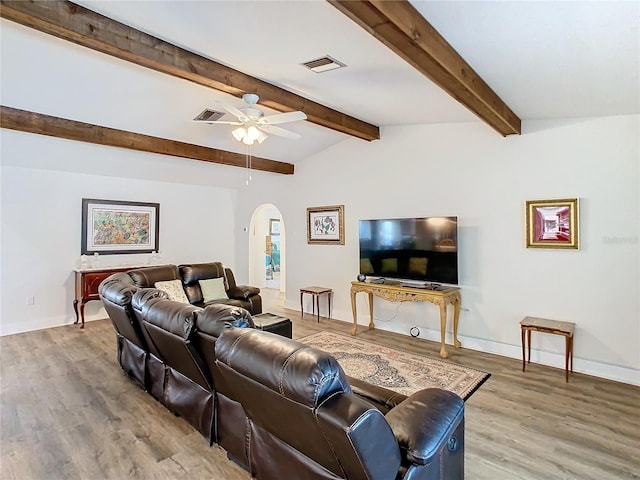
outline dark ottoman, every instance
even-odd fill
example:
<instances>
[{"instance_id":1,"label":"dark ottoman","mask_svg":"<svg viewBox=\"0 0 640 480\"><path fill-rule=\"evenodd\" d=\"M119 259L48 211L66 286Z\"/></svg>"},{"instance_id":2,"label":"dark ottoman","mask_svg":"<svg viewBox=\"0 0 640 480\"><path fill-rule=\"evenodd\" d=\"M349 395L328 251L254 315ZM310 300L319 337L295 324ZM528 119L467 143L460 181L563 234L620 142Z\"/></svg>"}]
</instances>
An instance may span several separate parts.
<instances>
[{"instance_id":1,"label":"dark ottoman","mask_svg":"<svg viewBox=\"0 0 640 480\"><path fill-rule=\"evenodd\" d=\"M253 315L252 317L256 328L283 336L288 338L292 338L292 323L290 319L271 313L261 313L263 314Z\"/></svg>"}]
</instances>

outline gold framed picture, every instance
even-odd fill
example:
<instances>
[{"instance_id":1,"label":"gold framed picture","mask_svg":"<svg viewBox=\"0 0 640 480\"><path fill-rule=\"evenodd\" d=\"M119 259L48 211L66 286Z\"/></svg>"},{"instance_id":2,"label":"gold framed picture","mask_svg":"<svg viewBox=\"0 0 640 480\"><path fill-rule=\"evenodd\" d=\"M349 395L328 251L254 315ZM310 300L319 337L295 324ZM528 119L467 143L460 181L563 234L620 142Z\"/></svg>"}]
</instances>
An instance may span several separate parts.
<instances>
[{"instance_id":1,"label":"gold framed picture","mask_svg":"<svg viewBox=\"0 0 640 480\"><path fill-rule=\"evenodd\" d=\"M308 244L329 244L344 245L344 205L339 205L335 206L313 207L307 208L307 218Z\"/></svg>"},{"instance_id":2,"label":"gold framed picture","mask_svg":"<svg viewBox=\"0 0 640 480\"><path fill-rule=\"evenodd\" d=\"M538 200L526 201L526 248L535 248L579 249L579 225L578 198L570 198L566 199Z\"/></svg>"}]
</instances>

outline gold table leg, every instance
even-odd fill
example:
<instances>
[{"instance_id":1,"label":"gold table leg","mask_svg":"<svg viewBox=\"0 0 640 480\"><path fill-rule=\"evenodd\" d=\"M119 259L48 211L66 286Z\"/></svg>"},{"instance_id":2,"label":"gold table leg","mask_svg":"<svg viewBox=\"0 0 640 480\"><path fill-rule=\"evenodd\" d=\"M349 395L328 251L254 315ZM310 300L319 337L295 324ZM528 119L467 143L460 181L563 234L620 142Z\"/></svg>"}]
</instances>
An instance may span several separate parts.
<instances>
[{"instance_id":1,"label":"gold table leg","mask_svg":"<svg viewBox=\"0 0 640 480\"><path fill-rule=\"evenodd\" d=\"M457 336L460 310L461 299L459 294L456 294L453 303L454 307L453 328L453 333L454 345L457 349L461 347L461 342L459 341Z\"/></svg>"},{"instance_id":2,"label":"gold table leg","mask_svg":"<svg viewBox=\"0 0 640 480\"><path fill-rule=\"evenodd\" d=\"M441 358L447 358L448 355L445 344L446 319L446 302L439 302L440 316L441 341L441 347L440 354Z\"/></svg>"},{"instance_id":3,"label":"gold table leg","mask_svg":"<svg viewBox=\"0 0 640 480\"><path fill-rule=\"evenodd\" d=\"M372 293L368 293L369 304L370 322L368 327L370 330L374 329L373 310L373 295Z\"/></svg>"},{"instance_id":4,"label":"gold table leg","mask_svg":"<svg viewBox=\"0 0 640 480\"><path fill-rule=\"evenodd\" d=\"M356 295L357 291L352 287L350 293L352 309L353 318L353 322L354 324L352 329L350 333L355 336L357 332L357 316Z\"/></svg>"}]
</instances>

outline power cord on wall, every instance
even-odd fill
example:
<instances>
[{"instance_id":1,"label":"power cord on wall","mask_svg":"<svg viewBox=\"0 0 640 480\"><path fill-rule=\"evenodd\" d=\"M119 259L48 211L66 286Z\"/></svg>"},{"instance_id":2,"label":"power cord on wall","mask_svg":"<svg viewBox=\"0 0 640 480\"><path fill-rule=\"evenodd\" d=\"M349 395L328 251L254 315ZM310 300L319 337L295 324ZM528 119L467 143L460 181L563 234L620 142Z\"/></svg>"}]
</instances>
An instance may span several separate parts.
<instances>
[{"instance_id":1,"label":"power cord on wall","mask_svg":"<svg viewBox=\"0 0 640 480\"><path fill-rule=\"evenodd\" d=\"M383 319L379 317L374 316L374 321L377 322L387 323L392 321L398 316L399 310L401 306L406 301L402 301L397 303L396 310L392 317L388 319ZM415 338L420 336L420 329L416 326L412 326L409 332L411 336Z\"/></svg>"},{"instance_id":2,"label":"power cord on wall","mask_svg":"<svg viewBox=\"0 0 640 480\"><path fill-rule=\"evenodd\" d=\"M374 321L377 321L385 323L393 321L397 316L399 312L399 309L402 303L405 303L403 302L398 302L396 308L396 310L392 317L388 319L382 319L378 317L374 316Z\"/></svg>"}]
</instances>

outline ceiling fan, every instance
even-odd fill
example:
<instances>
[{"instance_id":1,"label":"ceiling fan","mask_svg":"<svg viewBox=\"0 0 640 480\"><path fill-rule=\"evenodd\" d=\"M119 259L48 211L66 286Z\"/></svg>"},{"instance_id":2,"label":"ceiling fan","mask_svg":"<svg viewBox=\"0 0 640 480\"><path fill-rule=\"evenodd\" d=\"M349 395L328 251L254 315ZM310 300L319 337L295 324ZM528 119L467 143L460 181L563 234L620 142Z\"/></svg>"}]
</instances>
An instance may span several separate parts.
<instances>
[{"instance_id":1,"label":"ceiling fan","mask_svg":"<svg viewBox=\"0 0 640 480\"><path fill-rule=\"evenodd\" d=\"M206 118L202 118L207 110L193 120L213 124L218 124L239 126L231 132L235 139L249 145L253 145L256 141L261 144L267 137L266 133L283 137L289 139L296 139L301 138L299 134L275 125L307 119L306 113L299 111L287 112L264 116L264 112L256 107L259 100L259 96L255 94L244 94L241 98L249 105L241 109L229 104L221 103L222 108L223 108L238 119L234 121L210 120L211 114Z\"/></svg>"}]
</instances>

